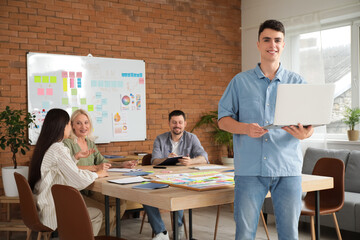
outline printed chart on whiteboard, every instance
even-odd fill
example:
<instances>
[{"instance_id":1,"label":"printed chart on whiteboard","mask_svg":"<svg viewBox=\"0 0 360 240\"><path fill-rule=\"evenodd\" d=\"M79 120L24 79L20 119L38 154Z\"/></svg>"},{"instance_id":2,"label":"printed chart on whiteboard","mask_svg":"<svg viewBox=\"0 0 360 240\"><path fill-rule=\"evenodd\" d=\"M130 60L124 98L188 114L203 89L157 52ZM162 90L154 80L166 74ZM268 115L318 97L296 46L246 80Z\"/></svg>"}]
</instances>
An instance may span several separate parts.
<instances>
[{"instance_id":1,"label":"printed chart on whiteboard","mask_svg":"<svg viewBox=\"0 0 360 240\"><path fill-rule=\"evenodd\" d=\"M116 141L140 141L146 139L145 61L141 60L134 60L110 58L103 58L88 56L79 56L39 53L27 53L28 110L28 111L36 116L36 124L38 128L32 127L29 132L29 137L35 145L47 112L53 108L60 108L65 110L71 115L76 109L84 109L90 114L93 125L93 135L97 137L95 143L104 143Z\"/></svg>"}]
</instances>

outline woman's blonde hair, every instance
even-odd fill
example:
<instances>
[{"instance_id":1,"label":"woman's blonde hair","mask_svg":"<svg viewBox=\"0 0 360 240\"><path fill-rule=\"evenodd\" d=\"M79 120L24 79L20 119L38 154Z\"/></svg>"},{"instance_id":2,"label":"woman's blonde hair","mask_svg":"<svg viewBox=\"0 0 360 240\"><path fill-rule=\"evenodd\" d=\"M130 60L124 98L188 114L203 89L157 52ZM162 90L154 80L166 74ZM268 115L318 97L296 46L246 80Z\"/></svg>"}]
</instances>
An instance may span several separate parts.
<instances>
[{"instance_id":1,"label":"woman's blonde hair","mask_svg":"<svg viewBox=\"0 0 360 240\"><path fill-rule=\"evenodd\" d=\"M96 140L92 133L93 131L93 127L91 119L89 115L86 111L82 109L78 109L72 113L70 121L71 121L71 127L73 124L74 119L80 115L85 115L87 117L90 124L90 130L88 135L87 136L88 139L92 141ZM77 141L77 137L74 132L73 127L72 126L71 130L70 137L68 137L76 142Z\"/></svg>"}]
</instances>

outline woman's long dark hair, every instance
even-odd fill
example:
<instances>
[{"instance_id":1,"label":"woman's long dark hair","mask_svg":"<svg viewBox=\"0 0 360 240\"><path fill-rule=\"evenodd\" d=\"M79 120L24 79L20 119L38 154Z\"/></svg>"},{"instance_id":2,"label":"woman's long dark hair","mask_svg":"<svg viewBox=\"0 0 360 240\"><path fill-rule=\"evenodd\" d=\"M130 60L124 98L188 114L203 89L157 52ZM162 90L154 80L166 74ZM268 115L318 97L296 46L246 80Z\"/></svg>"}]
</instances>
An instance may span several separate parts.
<instances>
[{"instance_id":1,"label":"woman's long dark hair","mask_svg":"<svg viewBox=\"0 0 360 240\"><path fill-rule=\"evenodd\" d=\"M64 136L64 131L66 126L70 120L69 114L65 111L61 109L55 109L50 110L46 115L41 131L36 144L32 158L30 162L29 173L29 178L28 182L32 190L34 190L35 185L41 177L41 173L40 170L44 155L51 145L62 140Z\"/></svg>"}]
</instances>

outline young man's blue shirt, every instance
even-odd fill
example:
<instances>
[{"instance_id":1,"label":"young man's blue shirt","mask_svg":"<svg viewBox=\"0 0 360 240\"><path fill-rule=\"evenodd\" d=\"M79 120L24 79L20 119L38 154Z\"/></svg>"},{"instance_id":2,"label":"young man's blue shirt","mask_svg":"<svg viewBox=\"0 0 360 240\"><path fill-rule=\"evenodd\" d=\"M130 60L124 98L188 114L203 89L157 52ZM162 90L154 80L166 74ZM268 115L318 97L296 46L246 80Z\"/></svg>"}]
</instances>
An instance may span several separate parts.
<instances>
[{"instance_id":1,"label":"young man's blue shirt","mask_svg":"<svg viewBox=\"0 0 360 240\"><path fill-rule=\"evenodd\" d=\"M280 65L274 78L270 81L262 72L259 63L254 69L237 74L229 84L220 101L218 107L218 119L229 116L240 122L247 123L257 123L261 126L272 124L274 119L275 106L278 84L304 84L305 82L301 76L285 69ZM259 138L252 138L244 134L233 134L234 148L234 155L235 175L244 176L259 176L268 177L297 176L301 175L302 161L302 154L299 140L294 137L282 129L270 129L268 133Z\"/></svg>"}]
</instances>

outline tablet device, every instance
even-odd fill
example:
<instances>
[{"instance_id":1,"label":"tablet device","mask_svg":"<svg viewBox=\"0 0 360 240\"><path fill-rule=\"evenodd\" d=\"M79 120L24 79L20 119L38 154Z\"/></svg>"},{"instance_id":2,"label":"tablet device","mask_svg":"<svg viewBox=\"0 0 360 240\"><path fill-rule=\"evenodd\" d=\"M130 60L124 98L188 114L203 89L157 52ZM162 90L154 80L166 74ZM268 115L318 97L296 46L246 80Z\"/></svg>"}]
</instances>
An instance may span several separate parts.
<instances>
[{"instance_id":1,"label":"tablet device","mask_svg":"<svg viewBox=\"0 0 360 240\"><path fill-rule=\"evenodd\" d=\"M285 126L301 124L305 126L311 125L315 127L328 124L331 122L331 118L335 88L335 84L280 84L278 87L275 107L275 111L273 123L263 127L266 129L280 128Z\"/></svg>"},{"instance_id":2,"label":"tablet device","mask_svg":"<svg viewBox=\"0 0 360 240\"><path fill-rule=\"evenodd\" d=\"M156 166L165 165L175 165L179 162L178 160L184 157L182 156L179 156L175 157L167 158L166 160Z\"/></svg>"}]
</instances>

